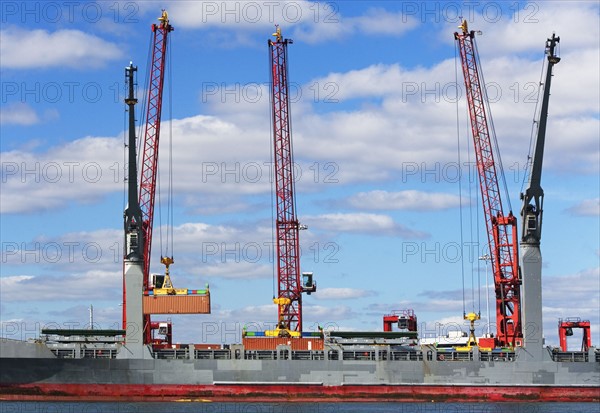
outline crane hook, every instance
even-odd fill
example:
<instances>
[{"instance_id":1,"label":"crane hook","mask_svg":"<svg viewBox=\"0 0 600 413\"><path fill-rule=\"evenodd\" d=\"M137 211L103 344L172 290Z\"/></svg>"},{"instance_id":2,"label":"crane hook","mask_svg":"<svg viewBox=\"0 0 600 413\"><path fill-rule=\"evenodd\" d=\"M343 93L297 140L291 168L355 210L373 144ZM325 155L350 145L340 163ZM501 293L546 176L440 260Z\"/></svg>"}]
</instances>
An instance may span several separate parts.
<instances>
[{"instance_id":1,"label":"crane hook","mask_svg":"<svg viewBox=\"0 0 600 413\"><path fill-rule=\"evenodd\" d=\"M276 32L272 34L275 38L276 36L276 41L279 42L282 40L281 29L278 24L275 25L276 29Z\"/></svg>"}]
</instances>

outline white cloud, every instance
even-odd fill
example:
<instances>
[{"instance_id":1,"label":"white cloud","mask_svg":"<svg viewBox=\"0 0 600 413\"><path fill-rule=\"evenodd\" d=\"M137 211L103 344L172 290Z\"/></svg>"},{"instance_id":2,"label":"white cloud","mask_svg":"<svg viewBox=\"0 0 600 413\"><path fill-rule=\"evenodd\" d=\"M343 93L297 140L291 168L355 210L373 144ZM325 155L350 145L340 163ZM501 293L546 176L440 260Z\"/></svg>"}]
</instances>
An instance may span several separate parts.
<instances>
[{"instance_id":1,"label":"white cloud","mask_svg":"<svg viewBox=\"0 0 600 413\"><path fill-rule=\"evenodd\" d=\"M259 305L246 306L241 308L237 308L227 311L232 319L245 320L246 323L252 321L271 321L275 322L276 317L277 313L277 306L272 303L271 304Z\"/></svg>"},{"instance_id":2,"label":"white cloud","mask_svg":"<svg viewBox=\"0 0 600 413\"><path fill-rule=\"evenodd\" d=\"M579 1L575 4L567 1L555 1L544 3L530 2L522 5L522 8L514 13L504 13L501 22L494 18L482 18L476 15L470 25L469 30L481 30L484 34L478 39L480 53L487 55L510 52L525 52L535 50L540 50L540 42L551 36L553 32L560 36L565 49L597 47L600 30L597 23L600 11L596 2ZM451 33L457 29L454 24L448 24L452 29L444 32ZM586 30L572 31L574 24ZM498 39L503 39L499 43Z\"/></svg>"},{"instance_id":3,"label":"white cloud","mask_svg":"<svg viewBox=\"0 0 600 413\"><path fill-rule=\"evenodd\" d=\"M348 320L356 317L356 312L349 306L340 306L332 307L316 305L304 305L303 308L305 320L313 320L325 324L332 322L343 320Z\"/></svg>"},{"instance_id":4,"label":"white cloud","mask_svg":"<svg viewBox=\"0 0 600 413\"><path fill-rule=\"evenodd\" d=\"M314 298L320 300L332 300L353 299L373 296L377 295L374 291L361 289L345 288L323 288L317 290L317 293L315 293Z\"/></svg>"},{"instance_id":5,"label":"white cloud","mask_svg":"<svg viewBox=\"0 0 600 413\"><path fill-rule=\"evenodd\" d=\"M376 64L342 73L331 73L312 82L316 84L336 84L336 99L352 108L320 115L302 112L302 138L306 139L309 156L315 158L325 153L339 163L342 182L351 181L385 179L393 170L400 170L409 164L432 169L449 162L457 162L456 87L453 61L447 60L428 68L407 69L395 64L390 65ZM597 173L600 154L597 142L600 126L598 118L600 95L598 48L571 50L555 68L551 94L544 164L545 169L574 172ZM525 163L543 55L531 59L496 53L481 59L490 92L490 104L503 161L505 166ZM465 103L462 75L458 80L460 113L464 113ZM467 134L466 116L460 116L461 137ZM382 101L358 107L361 101L375 98ZM462 159L468 159L464 148L461 154ZM358 164L350 166L349 158ZM428 180L439 179L432 175ZM565 157L566 151L572 155Z\"/></svg>"},{"instance_id":6,"label":"white cloud","mask_svg":"<svg viewBox=\"0 0 600 413\"><path fill-rule=\"evenodd\" d=\"M184 28L203 28L213 30L217 28L231 28L239 30L258 30L270 26L272 29L277 22L276 17L280 18L284 16L286 7L291 14L291 7L300 8L300 19L307 4L304 0L296 1L292 6L285 6L286 1L275 4L267 4L259 2L241 1L221 2L199 1L195 2L181 1L170 2L169 11L169 18L172 24Z\"/></svg>"},{"instance_id":7,"label":"white cloud","mask_svg":"<svg viewBox=\"0 0 600 413\"><path fill-rule=\"evenodd\" d=\"M446 166L457 162L454 92L454 62L445 60L430 67L405 68L397 64L388 65L376 63L360 69L326 75L308 82L304 87L333 83L337 85L335 97L342 105L322 114L311 102L305 100L292 104L296 163L301 165L330 164L335 167L335 184L340 187L361 182L383 181L416 166L421 173L407 178L433 183L444 182ZM172 121L174 155L175 193L179 200L184 193L187 210L208 213L219 212L218 202L205 202L227 195L225 210L246 212L251 206L244 197L259 194L264 195L264 205L270 203L270 143L264 138L269 122L267 92L262 90L263 99L258 102L208 102L215 116L198 115ZM599 154L597 142L600 126L597 115L599 110L597 49L574 48L567 53L556 68L553 82L544 168L549 171L556 170L587 174L597 172ZM4 189L10 196L2 197L2 212L55 208L77 199L91 200L122 189L122 185L109 186L105 178L114 173L114 164L121 161L122 139L110 139L111 150L102 149L104 138L89 137L53 149L44 154L8 152L2 154L5 159L25 159L30 170L36 162L67 162L74 160L73 153L100 153L104 172L102 184L83 186L84 181L55 190L61 185L42 181L36 185L14 181L9 177ZM499 86L500 99L492 107L505 167L524 163L534 105L527 100L539 78L542 56L531 59L504 54L497 54L484 58L487 80ZM319 190L330 189L314 183L314 171L306 170L297 184L299 190ZM461 131L467 130L466 118L461 120ZM366 105L361 99L381 99ZM163 177L167 176L164 162L160 162ZM86 157L85 162L95 162L96 157ZM163 129L170 128L170 122L164 120ZM425 175L427 170L436 170L434 174ZM466 147L460 155L466 160Z\"/></svg>"},{"instance_id":8,"label":"white cloud","mask_svg":"<svg viewBox=\"0 0 600 413\"><path fill-rule=\"evenodd\" d=\"M337 72L331 73L326 76L315 81L315 83L324 84L335 84L337 87L334 99L343 100L361 97L382 97L402 93L404 84L404 92L408 91L407 83L416 80L417 74L403 68L397 64L388 65L380 64L374 64L364 68L352 70L342 73Z\"/></svg>"},{"instance_id":9,"label":"white cloud","mask_svg":"<svg viewBox=\"0 0 600 413\"><path fill-rule=\"evenodd\" d=\"M459 196L442 193L430 193L413 190L408 190L396 192L391 192L380 190L374 190L367 192L361 192L350 197L345 200L354 208L376 210L405 210L428 211L445 209L457 207L461 204Z\"/></svg>"},{"instance_id":10,"label":"white cloud","mask_svg":"<svg viewBox=\"0 0 600 413\"><path fill-rule=\"evenodd\" d=\"M31 31L15 27L8 27L0 32L2 39L0 46L1 62L1 67L12 69L63 67L80 68L101 66L106 62L122 56L122 51L118 46L93 35L88 34L78 30L62 29L51 33L45 30L39 29Z\"/></svg>"},{"instance_id":11,"label":"white cloud","mask_svg":"<svg viewBox=\"0 0 600 413\"><path fill-rule=\"evenodd\" d=\"M13 288L23 282L26 282L34 278L33 276L21 275L17 276L14 276L10 277L0 278L0 287L1 285L0 291L4 290L4 288Z\"/></svg>"},{"instance_id":12,"label":"white cloud","mask_svg":"<svg viewBox=\"0 0 600 413\"><path fill-rule=\"evenodd\" d=\"M25 125L23 126L32 125L38 123L40 120L35 110L25 103L19 104L10 104L5 106L1 108L0 113L0 124L4 125L8 124Z\"/></svg>"},{"instance_id":13,"label":"white cloud","mask_svg":"<svg viewBox=\"0 0 600 413\"><path fill-rule=\"evenodd\" d=\"M417 21L414 17L403 15L403 12L390 12L380 8L370 8L364 15L356 17L348 18L351 23L356 26L358 32L377 35L395 36L403 34L417 26Z\"/></svg>"},{"instance_id":14,"label":"white cloud","mask_svg":"<svg viewBox=\"0 0 600 413\"><path fill-rule=\"evenodd\" d=\"M548 277L542 277L542 288L544 306L549 308L560 309L570 312L576 312L583 311L595 313L597 319L600 315L597 310L600 309L600 267L579 271L578 273L569 275ZM563 317L576 316L579 314L563 314Z\"/></svg>"},{"instance_id":15,"label":"white cloud","mask_svg":"<svg viewBox=\"0 0 600 413\"><path fill-rule=\"evenodd\" d=\"M2 152L3 180L3 195L0 199L1 213L22 213L59 208L74 201L85 202L97 201L108 194L123 191L123 138L99 137L85 137L67 143L54 146L44 152L20 150ZM202 201L196 197L199 190L203 194L269 194L270 188L269 142L264 140L264 129L241 120L230 121L215 117L199 115L173 121L174 174L175 178L173 191L177 194L186 193L195 195L188 198L187 207L192 210L200 208ZM162 160L169 154L161 145L159 160L160 176L165 181L168 176L168 163ZM169 122L162 122L163 131L170 128ZM262 119L253 117L250 121L259 124ZM238 210L245 207L236 200ZM198 159L197 153L202 153L202 158ZM264 200L270 202L269 195Z\"/></svg>"},{"instance_id":16,"label":"white cloud","mask_svg":"<svg viewBox=\"0 0 600 413\"><path fill-rule=\"evenodd\" d=\"M231 226L217 225L212 225L204 223L184 223L184 224L177 226L173 229L175 237L184 249L186 251L186 246L198 245L200 242L210 240L216 243L233 242L235 241L240 242L247 241L248 234L244 234L240 227L236 228Z\"/></svg>"},{"instance_id":17,"label":"white cloud","mask_svg":"<svg viewBox=\"0 0 600 413\"><path fill-rule=\"evenodd\" d=\"M94 231L82 231L63 234L57 237L39 236L29 241L24 241L18 238L12 238L7 236L3 238L2 261L5 268L4 273L14 273L17 268L22 265L30 266L37 265L44 267L46 272L50 271L55 274L76 273L84 273L91 270L98 270L112 272L121 270L123 230L102 229Z\"/></svg>"},{"instance_id":18,"label":"white cloud","mask_svg":"<svg viewBox=\"0 0 600 413\"><path fill-rule=\"evenodd\" d=\"M273 266L244 261L236 261L235 256L238 253L234 251L231 254L230 261L220 262L206 265L193 272L203 277L212 278L248 280L267 279L272 277L272 267Z\"/></svg>"},{"instance_id":19,"label":"white cloud","mask_svg":"<svg viewBox=\"0 0 600 413\"><path fill-rule=\"evenodd\" d=\"M316 43L334 39L340 39L354 34L399 36L417 26L416 18L409 16L403 16L401 12L391 12L381 8L370 8L361 16L343 16L338 4L329 2L312 2L305 0L286 0L276 2L235 1L221 2L171 2L169 9L170 20L178 27L213 30L218 29L228 29L228 32L219 34L209 31L207 35L213 39L235 39L235 43L248 43L248 38L243 34L252 31L264 31L266 37L272 33L275 23L281 26L283 36L309 43Z\"/></svg>"},{"instance_id":20,"label":"white cloud","mask_svg":"<svg viewBox=\"0 0 600 413\"><path fill-rule=\"evenodd\" d=\"M155 225L152 244L151 273L162 273L165 267L160 263L159 258L164 255L175 255L175 265L171 267L174 283L179 286L187 285L191 288L200 288L206 281L221 280L249 280L268 279L273 276L275 251L270 227L259 224L229 225L214 225L201 222L187 222L173 228L173 245L166 242L167 227ZM2 247L3 274L10 276L21 270L22 266L36 265L43 267L44 274L53 274L48 279L48 283L54 283L53 276L67 273L74 274L88 273L93 270L119 273L122 269L123 233L121 229L100 229L93 231L83 231L66 233L57 237L41 236L26 241L16 238L4 237ZM315 236L305 236L300 244L307 259L314 253L313 249L319 239ZM13 275L10 282L23 281ZM37 284L44 284L45 280L38 277Z\"/></svg>"},{"instance_id":21,"label":"white cloud","mask_svg":"<svg viewBox=\"0 0 600 413\"><path fill-rule=\"evenodd\" d=\"M462 314L463 307L461 299L452 297L451 292L445 291L440 291L440 296L436 298L429 298L425 300L409 299L398 300L393 303L378 303L367 306L367 311L374 316L378 316L388 312L392 309L413 309L417 315L425 313L458 313ZM444 293L448 293L446 297L444 297ZM425 294L417 294L418 297Z\"/></svg>"},{"instance_id":22,"label":"white cloud","mask_svg":"<svg viewBox=\"0 0 600 413\"><path fill-rule=\"evenodd\" d=\"M392 12L379 8L372 8L367 10L363 15L357 16L343 16L339 13L335 13L334 7L327 13L321 13L322 21L308 19L304 23L306 24L296 26L294 32L294 37L301 41L309 43L317 43L329 40L338 40L356 34L360 34L370 36L400 36L413 29L417 26L417 20L413 17L409 16L405 16L400 12ZM326 8L327 3L323 3Z\"/></svg>"},{"instance_id":23,"label":"white cloud","mask_svg":"<svg viewBox=\"0 0 600 413\"><path fill-rule=\"evenodd\" d=\"M335 213L333 214L325 214L317 216L305 216L302 221L307 223L310 228L315 228L320 230L329 231L367 234L372 235L395 236L406 238L425 238L427 234L406 227L393 221L393 219L387 215L363 213Z\"/></svg>"},{"instance_id":24,"label":"white cloud","mask_svg":"<svg viewBox=\"0 0 600 413\"><path fill-rule=\"evenodd\" d=\"M112 138L86 137L50 149L45 153L30 152L19 150L8 151L1 153L3 161L2 165L3 181L3 193L0 199L0 212L5 213L24 213L59 208L75 200L83 203L95 201L111 192L123 190L123 173L119 155L123 150L122 140Z\"/></svg>"},{"instance_id":25,"label":"white cloud","mask_svg":"<svg viewBox=\"0 0 600 413\"><path fill-rule=\"evenodd\" d=\"M1 301L6 302L64 301L81 300L87 300L92 298L96 300L110 300L118 297L122 286L122 275L118 272L96 271L89 271L81 274L67 274L59 276L31 276L27 275L9 276L0 278L0 287Z\"/></svg>"},{"instance_id":26,"label":"white cloud","mask_svg":"<svg viewBox=\"0 0 600 413\"><path fill-rule=\"evenodd\" d=\"M594 199L587 199L582 201L578 204L572 207L567 210L570 214L577 216L596 216L600 215L600 198L596 198Z\"/></svg>"},{"instance_id":27,"label":"white cloud","mask_svg":"<svg viewBox=\"0 0 600 413\"><path fill-rule=\"evenodd\" d=\"M176 264L172 268L175 284L200 288L208 279L262 279L272 277L273 271L272 258L273 250L270 228L250 226L235 226L213 225L197 222L189 222L173 228L174 250L176 257ZM42 265L46 274L89 274L93 271L100 271L110 273L121 271L123 236L122 230L112 229L66 233L58 237L39 237L27 242L7 237L3 238L2 259L5 267L3 274L15 273L22 265ZM166 238L167 228L155 226L153 234L151 272L156 273L163 272L164 268L157 257L164 255L167 242L161 245L160 231ZM13 276L4 277L2 282L8 286L27 281L34 276ZM55 276L44 278L36 277L36 285L45 285L48 290L54 289Z\"/></svg>"}]
</instances>

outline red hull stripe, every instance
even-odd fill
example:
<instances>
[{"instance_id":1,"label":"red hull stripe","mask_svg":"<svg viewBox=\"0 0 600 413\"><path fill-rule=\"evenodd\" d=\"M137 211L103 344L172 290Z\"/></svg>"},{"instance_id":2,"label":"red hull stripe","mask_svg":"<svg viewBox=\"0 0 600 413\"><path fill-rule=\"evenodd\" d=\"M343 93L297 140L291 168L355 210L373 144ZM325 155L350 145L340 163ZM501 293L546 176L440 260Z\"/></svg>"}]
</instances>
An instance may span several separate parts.
<instances>
[{"instance_id":1,"label":"red hull stripe","mask_svg":"<svg viewBox=\"0 0 600 413\"><path fill-rule=\"evenodd\" d=\"M448 402L484 401L495 402L526 402L535 401L558 402L600 402L600 386L529 386L409 385L348 385L340 386L263 384L184 385L162 384L158 385L130 384L70 384L36 383L34 384L0 384L0 400L52 400L59 401L82 400L94 401L109 400L136 401L231 401L237 400L270 401L294 400L299 401L386 401L421 402L423 401Z\"/></svg>"}]
</instances>

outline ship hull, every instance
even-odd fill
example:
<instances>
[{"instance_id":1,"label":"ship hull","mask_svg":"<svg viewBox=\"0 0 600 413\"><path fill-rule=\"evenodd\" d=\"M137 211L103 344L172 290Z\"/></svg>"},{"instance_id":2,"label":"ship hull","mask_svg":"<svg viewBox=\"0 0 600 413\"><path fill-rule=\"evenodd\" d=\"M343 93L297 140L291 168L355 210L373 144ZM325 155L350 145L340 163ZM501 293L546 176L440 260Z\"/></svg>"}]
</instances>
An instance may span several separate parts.
<instances>
[{"instance_id":1,"label":"ship hull","mask_svg":"<svg viewBox=\"0 0 600 413\"><path fill-rule=\"evenodd\" d=\"M0 397L9 400L154 400L161 401L185 399L195 400L316 401L500 401L600 402L600 380L599 363L474 362L378 361L310 361L276 360L154 360L15 358L0 358Z\"/></svg>"}]
</instances>

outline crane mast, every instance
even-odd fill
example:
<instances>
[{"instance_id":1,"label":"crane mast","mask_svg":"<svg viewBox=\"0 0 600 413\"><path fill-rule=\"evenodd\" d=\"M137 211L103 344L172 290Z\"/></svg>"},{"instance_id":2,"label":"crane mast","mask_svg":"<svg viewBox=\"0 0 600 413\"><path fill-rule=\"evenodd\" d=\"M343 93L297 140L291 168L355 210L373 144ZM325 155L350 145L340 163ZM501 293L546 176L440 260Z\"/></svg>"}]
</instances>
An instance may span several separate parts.
<instances>
[{"instance_id":1,"label":"crane mast","mask_svg":"<svg viewBox=\"0 0 600 413\"><path fill-rule=\"evenodd\" d=\"M556 44L560 42L560 37L556 37L554 33L546 42L546 51L548 63L545 79L543 86L544 88L533 157L531 166L531 170L527 189L521 196L523 203L523 207L521 214L523 221L521 243L535 243L539 244L541 237L543 205L544 192L541 186L541 178L547 121L551 82L553 74L553 66L561 60L555 53Z\"/></svg>"},{"instance_id":2,"label":"crane mast","mask_svg":"<svg viewBox=\"0 0 600 413\"><path fill-rule=\"evenodd\" d=\"M128 116L128 139L127 143L128 151L128 201L127 206L124 212L124 230L125 238L124 242L123 297L122 315L123 323L123 329L127 329L126 285L125 272L125 263L134 263L137 267L143 268L143 255L142 248L143 242L142 219L142 215L138 200L136 152L135 117L135 106L138 101L135 97L134 89L135 87L135 74L137 68L131 63L125 70L128 94L124 101L127 106Z\"/></svg>"},{"instance_id":3,"label":"crane mast","mask_svg":"<svg viewBox=\"0 0 600 413\"><path fill-rule=\"evenodd\" d=\"M138 101L135 97L134 90L135 83L134 76L137 69L132 63L125 68L128 92L125 102L128 107L128 201L124 214L125 248L124 255L125 259L130 261L143 262L144 257L142 252L143 240L144 234L142 230L142 212L139 205L138 196L137 178L136 151L135 118L135 106Z\"/></svg>"},{"instance_id":4,"label":"crane mast","mask_svg":"<svg viewBox=\"0 0 600 413\"><path fill-rule=\"evenodd\" d=\"M161 117L166 55L168 40L168 34L174 29L169 23L167 11L163 10L159 19L160 23L151 25L153 35L152 44L152 59L149 74L149 85L147 98L146 117L141 166L139 203L142 213L142 226L144 234L143 253L144 261L143 265L144 277L143 281L144 291L148 289L149 285L154 206L155 199ZM150 315L144 315L144 342L148 344L151 340L151 332Z\"/></svg>"},{"instance_id":5,"label":"crane mast","mask_svg":"<svg viewBox=\"0 0 600 413\"><path fill-rule=\"evenodd\" d=\"M547 65L545 79L543 85L543 94L536 135L535 146L527 189L520 195L523 202L521 211L522 225L520 252L520 266L523 278L522 305L524 333L524 345L528 348L528 352L536 357L541 357L543 348L542 313L542 289L541 276L542 258L540 248L544 193L541 184L541 178L548 110L553 67L560 59L555 52L556 45L561 41L554 33L546 42Z\"/></svg>"},{"instance_id":6,"label":"crane mast","mask_svg":"<svg viewBox=\"0 0 600 413\"><path fill-rule=\"evenodd\" d=\"M506 216L503 211L496 167L488 124L488 114L485 106L482 77L478 68L478 54L474 39L475 31L468 31L466 20L459 27L463 30L454 34L458 44L466 89L466 93L474 145L485 220L495 286L496 302L497 341L500 346L522 346L520 278L519 274L516 217L510 212Z\"/></svg>"},{"instance_id":7,"label":"crane mast","mask_svg":"<svg viewBox=\"0 0 600 413\"><path fill-rule=\"evenodd\" d=\"M299 231L300 225L296 216L294 169L291 129L289 90L287 62L287 47L293 40L282 38L280 28L274 34L276 39L268 41L270 53L271 77L271 92L275 179L276 229L277 272L278 282L278 295L273 301L278 305L279 317L277 330L278 334L283 334L302 331L302 291L300 267Z\"/></svg>"},{"instance_id":8,"label":"crane mast","mask_svg":"<svg viewBox=\"0 0 600 413\"><path fill-rule=\"evenodd\" d=\"M124 233L123 284L123 327L126 331L125 345L129 352L137 357L143 357L143 338L141 326L143 325L142 306L143 277L144 257L143 253L144 233L142 227L142 212L139 205L138 198L137 173L136 162L135 107L137 101L134 94L134 75L137 69L132 63L125 69L128 90L128 94L124 101L128 107L128 203L124 213Z\"/></svg>"}]
</instances>

